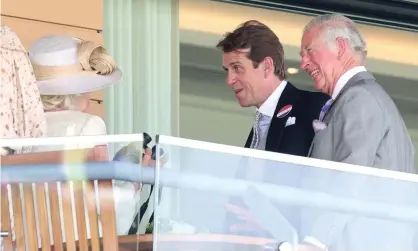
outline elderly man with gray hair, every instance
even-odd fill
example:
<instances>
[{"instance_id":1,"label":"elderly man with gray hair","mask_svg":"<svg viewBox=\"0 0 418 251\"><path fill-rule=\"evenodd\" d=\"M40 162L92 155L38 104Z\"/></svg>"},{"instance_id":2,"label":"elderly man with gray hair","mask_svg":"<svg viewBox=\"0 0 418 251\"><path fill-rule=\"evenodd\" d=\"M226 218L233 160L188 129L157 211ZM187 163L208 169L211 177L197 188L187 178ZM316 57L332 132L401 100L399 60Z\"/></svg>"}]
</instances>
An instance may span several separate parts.
<instances>
[{"instance_id":1,"label":"elderly man with gray hair","mask_svg":"<svg viewBox=\"0 0 418 251\"><path fill-rule=\"evenodd\" d=\"M315 88L331 96L313 124L315 135L309 155L313 158L346 163L362 166L410 173L414 173L414 148L403 120L394 102L373 76L364 66L367 50L366 43L353 21L340 14L329 14L316 17L305 27L301 43L301 66L313 79ZM298 250L361 251L371 250L388 251L398 250L407 251L413 250L413 237L417 229L416 225L356 215L342 214L321 210L307 210L302 214L304 241ZM360 198L368 201L372 200L399 205L408 205L418 209L416 197L417 185L364 175L353 175L349 173L325 171L319 175L314 175L315 171L307 172L302 182L303 187L342 197Z\"/></svg>"}]
</instances>

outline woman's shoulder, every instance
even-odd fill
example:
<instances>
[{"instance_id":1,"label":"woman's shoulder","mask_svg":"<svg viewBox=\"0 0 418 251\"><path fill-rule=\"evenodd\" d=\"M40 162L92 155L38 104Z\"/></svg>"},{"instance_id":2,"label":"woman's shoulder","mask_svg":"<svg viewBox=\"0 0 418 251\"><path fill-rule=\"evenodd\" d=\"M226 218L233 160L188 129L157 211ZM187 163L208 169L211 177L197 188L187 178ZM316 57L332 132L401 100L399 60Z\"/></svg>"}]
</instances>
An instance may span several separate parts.
<instances>
[{"instance_id":1,"label":"woman's shoulder","mask_svg":"<svg viewBox=\"0 0 418 251\"><path fill-rule=\"evenodd\" d=\"M80 135L100 135L107 134L106 125L104 121L101 117L94 115L90 114L86 114L88 115L86 121L86 122L82 129L82 134Z\"/></svg>"}]
</instances>

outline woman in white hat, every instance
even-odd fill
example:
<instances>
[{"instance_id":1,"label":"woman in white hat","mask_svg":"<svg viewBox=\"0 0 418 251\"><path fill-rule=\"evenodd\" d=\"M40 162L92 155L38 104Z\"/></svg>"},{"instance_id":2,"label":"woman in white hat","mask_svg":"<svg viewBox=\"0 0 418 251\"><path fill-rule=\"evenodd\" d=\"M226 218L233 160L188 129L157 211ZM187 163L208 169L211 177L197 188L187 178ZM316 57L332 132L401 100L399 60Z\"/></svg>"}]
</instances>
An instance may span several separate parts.
<instances>
[{"instance_id":1,"label":"woman in white hat","mask_svg":"<svg viewBox=\"0 0 418 251\"><path fill-rule=\"evenodd\" d=\"M89 93L95 91L103 89L119 82L122 75L121 71L117 68L113 58L109 56L101 45L91 41L85 41L65 35L48 35L40 38L30 45L29 56L32 63L43 105L46 113L47 127L47 137L91 135L99 135L106 134L106 127L104 122L100 117L86 113L89 103ZM58 145L53 147L37 149L41 151L57 150ZM86 146L68 146L67 144L66 149L75 148L83 148Z\"/></svg>"},{"instance_id":2,"label":"woman in white hat","mask_svg":"<svg viewBox=\"0 0 418 251\"><path fill-rule=\"evenodd\" d=\"M112 57L108 55L102 46L92 41L85 41L65 35L48 35L40 38L30 45L29 56L33 67L45 113L47 124L46 137L66 137L86 135L101 135L106 134L106 127L104 122L100 117L86 113L89 101L88 93L108 87L120 81L122 74L116 65ZM134 218L136 205L135 197L136 189L132 183L124 183L114 182L113 187L116 209L117 233L121 235L127 234ZM52 151L68 149L87 148L95 146L83 143L75 145L40 147L36 151Z\"/></svg>"}]
</instances>

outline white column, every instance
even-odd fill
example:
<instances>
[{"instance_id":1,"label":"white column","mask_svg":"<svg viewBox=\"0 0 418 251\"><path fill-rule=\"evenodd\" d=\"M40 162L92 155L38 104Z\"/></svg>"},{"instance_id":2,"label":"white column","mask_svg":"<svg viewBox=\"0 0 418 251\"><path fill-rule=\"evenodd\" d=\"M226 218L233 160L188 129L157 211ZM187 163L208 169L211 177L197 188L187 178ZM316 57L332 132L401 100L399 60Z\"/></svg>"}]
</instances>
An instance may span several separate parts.
<instances>
[{"instance_id":1,"label":"white column","mask_svg":"<svg viewBox=\"0 0 418 251\"><path fill-rule=\"evenodd\" d=\"M104 0L104 33L105 46L109 52L115 59L123 74L121 83L106 90L105 98L106 120L109 134L132 133L139 133L146 132L154 138L156 134L179 136L179 71L178 0ZM176 193L169 193L169 190L163 190L164 205L161 206L168 211L174 207L171 202ZM143 194L147 195L150 186L143 186ZM170 157L169 163L176 162ZM154 205L149 205L150 209Z\"/></svg>"},{"instance_id":2,"label":"white column","mask_svg":"<svg viewBox=\"0 0 418 251\"><path fill-rule=\"evenodd\" d=\"M106 121L109 134L148 132L151 136L159 134L178 136L179 132L179 49L178 26L178 0L104 0L104 32L105 45L109 52L115 59L123 74L122 82L108 89L105 96Z\"/></svg>"}]
</instances>

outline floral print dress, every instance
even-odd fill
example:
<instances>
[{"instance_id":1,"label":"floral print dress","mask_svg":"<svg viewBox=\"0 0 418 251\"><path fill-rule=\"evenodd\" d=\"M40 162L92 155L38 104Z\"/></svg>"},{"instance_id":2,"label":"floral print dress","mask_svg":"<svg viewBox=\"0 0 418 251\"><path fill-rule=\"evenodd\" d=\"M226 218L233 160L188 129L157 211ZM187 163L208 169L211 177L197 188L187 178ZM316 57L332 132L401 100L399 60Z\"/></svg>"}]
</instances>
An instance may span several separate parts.
<instances>
[{"instance_id":1,"label":"floral print dress","mask_svg":"<svg viewBox=\"0 0 418 251\"><path fill-rule=\"evenodd\" d=\"M40 137L44 135L46 128L46 121L44 116L44 112L32 67L26 52L20 40L14 32L9 27L0 27L0 66L1 70L0 85L0 139L13 138ZM17 154L31 151L31 147L22 147L4 148L0 147L0 155ZM4 250L2 237L0 239L0 250ZM13 216L12 219L12 232L14 232L13 225Z\"/></svg>"},{"instance_id":2,"label":"floral print dress","mask_svg":"<svg viewBox=\"0 0 418 251\"><path fill-rule=\"evenodd\" d=\"M26 51L17 35L7 27L0 27L0 66L1 70L0 89L0 138L15 138L40 137L44 135L46 127L46 123L42 104L40 100L40 96L31 64ZM30 151L30 148L24 148L10 149L0 149L0 155L4 155L12 153L21 153Z\"/></svg>"}]
</instances>

